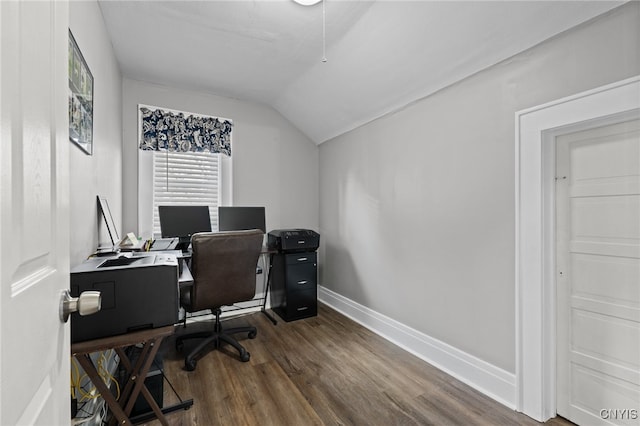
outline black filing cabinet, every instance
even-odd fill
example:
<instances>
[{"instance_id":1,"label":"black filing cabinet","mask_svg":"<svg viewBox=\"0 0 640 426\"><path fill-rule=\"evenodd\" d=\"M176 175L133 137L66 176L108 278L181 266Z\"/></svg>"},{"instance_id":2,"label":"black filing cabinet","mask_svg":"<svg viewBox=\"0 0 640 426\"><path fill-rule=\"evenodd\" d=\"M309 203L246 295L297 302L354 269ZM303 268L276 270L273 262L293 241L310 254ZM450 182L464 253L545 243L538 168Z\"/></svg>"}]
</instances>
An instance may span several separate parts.
<instances>
[{"instance_id":1,"label":"black filing cabinet","mask_svg":"<svg viewBox=\"0 0 640 426\"><path fill-rule=\"evenodd\" d=\"M317 252L297 252L295 253L280 253L274 254L271 272L272 285L271 292L271 307L284 321L291 321L317 315Z\"/></svg>"}]
</instances>

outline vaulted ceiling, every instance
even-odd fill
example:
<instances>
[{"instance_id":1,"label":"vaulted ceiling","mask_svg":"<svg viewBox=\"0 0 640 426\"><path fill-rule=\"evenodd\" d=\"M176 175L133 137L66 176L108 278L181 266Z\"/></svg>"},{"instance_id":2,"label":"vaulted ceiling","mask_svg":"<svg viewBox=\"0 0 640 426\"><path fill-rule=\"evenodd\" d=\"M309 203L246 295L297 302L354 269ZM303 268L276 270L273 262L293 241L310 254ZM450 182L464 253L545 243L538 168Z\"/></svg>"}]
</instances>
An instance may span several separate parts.
<instances>
[{"instance_id":1,"label":"vaulted ceiling","mask_svg":"<svg viewBox=\"0 0 640 426\"><path fill-rule=\"evenodd\" d=\"M130 78L270 105L318 144L413 102L620 5L623 1L414 1L327 0L312 6L302 6L291 0L179 1L134 1L100 0L99 4L123 74Z\"/></svg>"}]
</instances>

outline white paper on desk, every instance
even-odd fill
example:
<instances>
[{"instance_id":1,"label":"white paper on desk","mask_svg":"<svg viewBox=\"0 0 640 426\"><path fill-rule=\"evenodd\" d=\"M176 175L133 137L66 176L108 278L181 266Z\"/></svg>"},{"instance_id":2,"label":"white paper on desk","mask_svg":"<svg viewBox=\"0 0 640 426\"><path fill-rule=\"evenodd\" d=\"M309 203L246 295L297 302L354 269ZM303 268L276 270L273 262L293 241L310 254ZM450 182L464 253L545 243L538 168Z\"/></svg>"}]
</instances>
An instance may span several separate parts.
<instances>
[{"instance_id":1,"label":"white paper on desk","mask_svg":"<svg viewBox=\"0 0 640 426\"><path fill-rule=\"evenodd\" d=\"M119 245L123 247L132 246L134 246L138 244L138 240L134 233L130 231L126 236L120 243Z\"/></svg>"}]
</instances>

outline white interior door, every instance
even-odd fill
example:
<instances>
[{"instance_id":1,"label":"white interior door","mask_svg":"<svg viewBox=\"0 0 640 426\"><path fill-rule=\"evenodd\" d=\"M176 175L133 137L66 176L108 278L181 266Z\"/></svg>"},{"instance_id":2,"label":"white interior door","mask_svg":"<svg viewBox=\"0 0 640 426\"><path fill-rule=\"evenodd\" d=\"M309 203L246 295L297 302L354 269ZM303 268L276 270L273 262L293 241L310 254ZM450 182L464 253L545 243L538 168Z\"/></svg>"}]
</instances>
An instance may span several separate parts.
<instances>
[{"instance_id":1,"label":"white interior door","mask_svg":"<svg viewBox=\"0 0 640 426\"><path fill-rule=\"evenodd\" d=\"M557 186L556 190L557 234L557 413L580 425L613 424L640 425L640 120L636 120L596 128L558 137L556 141Z\"/></svg>"},{"instance_id":2,"label":"white interior door","mask_svg":"<svg viewBox=\"0 0 640 426\"><path fill-rule=\"evenodd\" d=\"M70 423L69 370L69 327L59 320L59 303L61 290L69 286L69 221L68 158L69 153L67 94L68 4L52 0L35 2L0 2L0 278L0 425L60 425Z\"/></svg>"}]
</instances>

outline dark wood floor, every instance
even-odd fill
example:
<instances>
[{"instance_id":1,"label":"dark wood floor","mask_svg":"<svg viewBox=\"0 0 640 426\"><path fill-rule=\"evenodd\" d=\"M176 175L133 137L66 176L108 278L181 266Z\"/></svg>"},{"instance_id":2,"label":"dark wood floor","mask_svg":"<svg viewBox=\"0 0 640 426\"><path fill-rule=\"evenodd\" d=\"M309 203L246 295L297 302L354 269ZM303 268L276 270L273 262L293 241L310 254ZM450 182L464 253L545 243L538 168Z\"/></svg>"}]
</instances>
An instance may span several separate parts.
<instances>
[{"instance_id":1,"label":"dark wood floor","mask_svg":"<svg viewBox=\"0 0 640 426\"><path fill-rule=\"evenodd\" d=\"M194 398L194 404L189 410L182 410L166 415L170 425L409 425L538 425L536 421L505 407L394 345L328 307L320 304L318 317L286 323L280 319L275 327L261 312L224 322L228 326L250 323L258 328L258 337L252 340L243 335L237 336L251 354L251 360L245 364L239 361L236 354L227 349L211 352L199 361L195 371L189 373L183 369L183 359L173 348L173 339L168 339L163 347L165 373L182 398ZM165 383L165 405L175 402L175 397ZM558 417L547 423L556 426L572 424ZM211 324L190 324L186 330ZM191 343L185 343L185 350L189 349ZM148 425L160 425L157 420Z\"/></svg>"}]
</instances>

